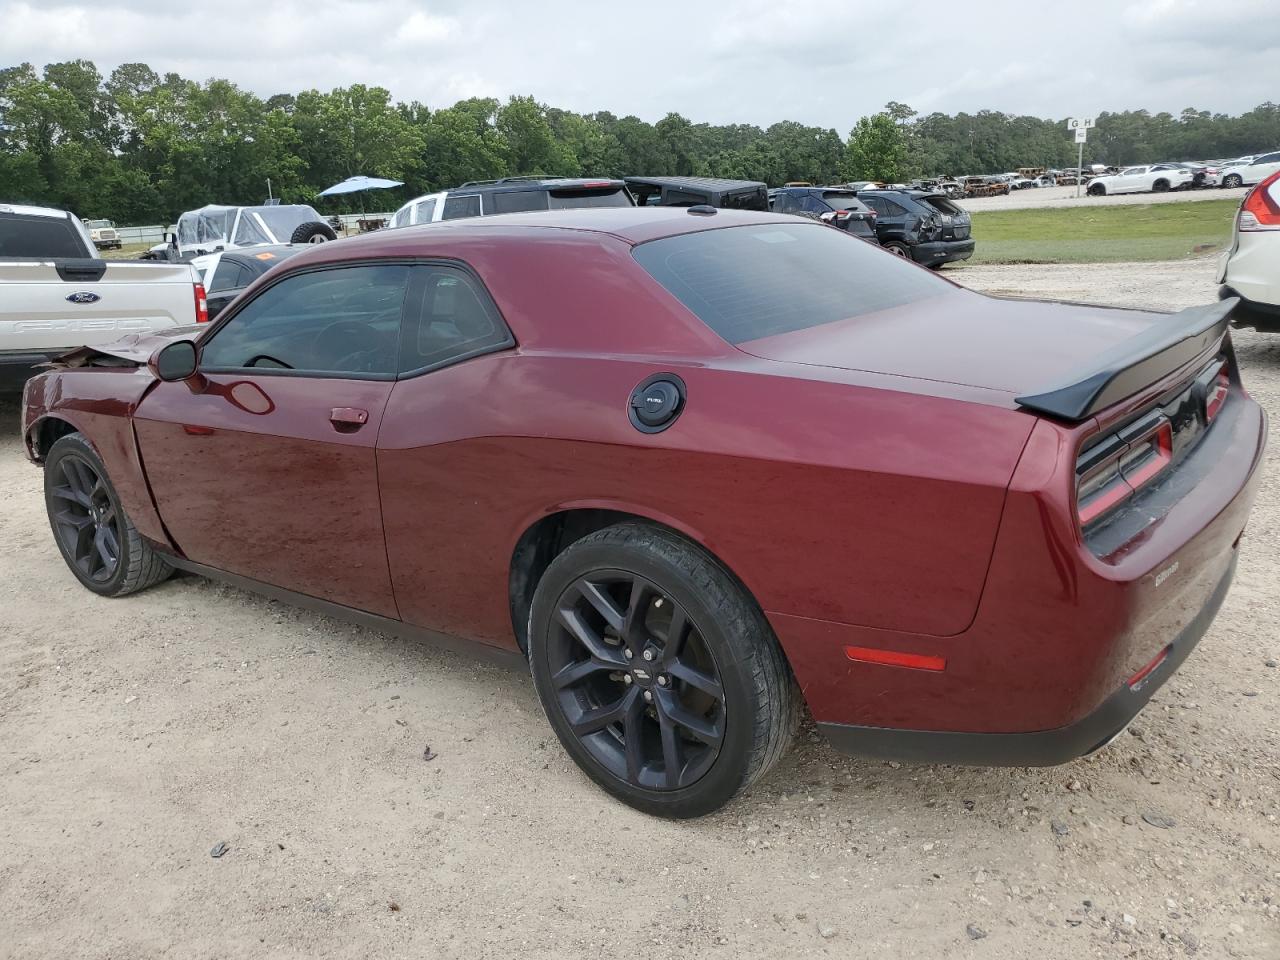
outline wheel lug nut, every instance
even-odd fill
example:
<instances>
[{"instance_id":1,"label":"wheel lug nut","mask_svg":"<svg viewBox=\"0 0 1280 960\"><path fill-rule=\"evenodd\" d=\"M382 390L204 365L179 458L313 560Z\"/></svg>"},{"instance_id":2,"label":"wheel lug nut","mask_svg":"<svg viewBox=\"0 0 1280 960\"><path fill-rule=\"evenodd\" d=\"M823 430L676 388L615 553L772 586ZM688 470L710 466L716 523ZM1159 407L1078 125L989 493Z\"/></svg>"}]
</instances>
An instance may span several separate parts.
<instances>
[{"instance_id":1,"label":"wheel lug nut","mask_svg":"<svg viewBox=\"0 0 1280 960\"><path fill-rule=\"evenodd\" d=\"M651 702L653 698L652 692L647 690L644 693L644 700Z\"/></svg>"},{"instance_id":2,"label":"wheel lug nut","mask_svg":"<svg viewBox=\"0 0 1280 960\"><path fill-rule=\"evenodd\" d=\"M633 677L629 674L624 674L624 684L630 685L633 681Z\"/></svg>"},{"instance_id":3,"label":"wheel lug nut","mask_svg":"<svg viewBox=\"0 0 1280 960\"><path fill-rule=\"evenodd\" d=\"M632 659L634 655L633 651L631 649L627 649L623 652L626 659Z\"/></svg>"},{"instance_id":4,"label":"wheel lug nut","mask_svg":"<svg viewBox=\"0 0 1280 960\"><path fill-rule=\"evenodd\" d=\"M646 649L643 653L644 660L648 661L652 661L654 658L654 653L651 649Z\"/></svg>"},{"instance_id":5,"label":"wheel lug nut","mask_svg":"<svg viewBox=\"0 0 1280 960\"><path fill-rule=\"evenodd\" d=\"M668 682L667 678L664 674L663 676L659 676L657 681L660 686L666 686Z\"/></svg>"}]
</instances>

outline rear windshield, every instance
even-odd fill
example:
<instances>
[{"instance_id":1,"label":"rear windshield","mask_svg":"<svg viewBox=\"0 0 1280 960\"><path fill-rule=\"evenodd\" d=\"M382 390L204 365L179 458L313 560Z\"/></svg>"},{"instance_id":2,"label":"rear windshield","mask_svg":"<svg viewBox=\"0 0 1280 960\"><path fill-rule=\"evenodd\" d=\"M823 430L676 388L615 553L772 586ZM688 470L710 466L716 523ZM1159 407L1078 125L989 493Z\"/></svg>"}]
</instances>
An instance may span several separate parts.
<instances>
[{"instance_id":1,"label":"rear windshield","mask_svg":"<svg viewBox=\"0 0 1280 960\"><path fill-rule=\"evenodd\" d=\"M781 223L716 229L665 238L635 246L633 254L642 267L723 339L736 344L867 314L951 292L950 284L845 232L821 224Z\"/></svg>"},{"instance_id":2,"label":"rear windshield","mask_svg":"<svg viewBox=\"0 0 1280 960\"><path fill-rule=\"evenodd\" d=\"M621 186L604 189L599 188L585 189L562 189L550 191L549 200L550 209L613 207L625 207L633 205L629 196Z\"/></svg>"},{"instance_id":3,"label":"rear windshield","mask_svg":"<svg viewBox=\"0 0 1280 960\"><path fill-rule=\"evenodd\" d=\"M954 216L962 215L966 212L958 205L943 197L932 196L922 198L922 202L927 204L944 214Z\"/></svg>"},{"instance_id":4,"label":"rear windshield","mask_svg":"<svg viewBox=\"0 0 1280 960\"><path fill-rule=\"evenodd\" d=\"M72 226L68 217L27 216L18 214L0 214L0 256L11 258L62 259L86 258L90 256L79 234Z\"/></svg>"},{"instance_id":5,"label":"rear windshield","mask_svg":"<svg viewBox=\"0 0 1280 960\"><path fill-rule=\"evenodd\" d=\"M856 197L855 193L845 193L833 191L823 192L823 200L837 210L858 210L863 209L863 205Z\"/></svg>"}]
</instances>

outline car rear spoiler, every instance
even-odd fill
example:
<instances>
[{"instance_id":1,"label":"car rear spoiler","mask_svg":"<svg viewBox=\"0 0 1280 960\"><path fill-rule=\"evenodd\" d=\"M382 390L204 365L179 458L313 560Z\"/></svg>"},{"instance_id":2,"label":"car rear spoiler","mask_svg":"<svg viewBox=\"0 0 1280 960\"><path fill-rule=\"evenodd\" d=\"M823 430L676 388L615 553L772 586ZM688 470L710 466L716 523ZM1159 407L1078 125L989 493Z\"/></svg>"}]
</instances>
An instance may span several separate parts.
<instances>
[{"instance_id":1,"label":"car rear spoiler","mask_svg":"<svg viewBox=\"0 0 1280 960\"><path fill-rule=\"evenodd\" d=\"M1195 359L1223 337L1227 329L1231 312L1241 302L1237 296L1214 304L1184 309L1097 356L1089 365L1069 377L1065 383L1042 392L1015 397L1016 403L1027 409L1070 421L1084 420L1114 403L1137 392Z\"/></svg>"}]
</instances>

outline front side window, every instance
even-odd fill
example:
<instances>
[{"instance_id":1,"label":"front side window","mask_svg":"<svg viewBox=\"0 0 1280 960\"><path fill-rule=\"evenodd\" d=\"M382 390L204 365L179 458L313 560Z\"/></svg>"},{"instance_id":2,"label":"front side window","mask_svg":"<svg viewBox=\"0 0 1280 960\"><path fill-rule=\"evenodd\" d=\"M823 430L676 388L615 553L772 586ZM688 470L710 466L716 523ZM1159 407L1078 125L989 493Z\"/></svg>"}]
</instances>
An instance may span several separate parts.
<instances>
[{"instance_id":1,"label":"front side window","mask_svg":"<svg viewBox=\"0 0 1280 960\"><path fill-rule=\"evenodd\" d=\"M722 228L672 236L636 245L633 254L638 263L659 283L724 340L735 344L843 320L954 292L952 285L900 258L893 258L846 232L815 224L781 221L775 224Z\"/></svg>"},{"instance_id":2,"label":"front side window","mask_svg":"<svg viewBox=\"0 0 1280 960\"><path fill-rule=\"evenodd\" d=\"M266 288L213 334L201 350L201 367L210 370L281 370L374 378L392 378L396 370L400 325L410 267L402 264L374 264L326 268L292 275Z\"/></svg>"},{"instance_id":3,"label":"front side window","mask_svg":"<svg viewBox=\"0 0 1280 960\"><path fill-rule=\"evenodd\" d=\"M442 213L442 219L446 220L481 216L481 202L480 195L451 195L446 198Z\"/></svg>"},{"instance_id":4,"label":"front side window","mask_svg":"<svg viewBox=\"0 0 1280 960\"><path fill-rule=\"evenodd\" d=\"M208 285L208 292L213 293L236 288L246 284L241 278L247 272L241 264L223 258L219 262Z\"/></svg>"}]
</instances>

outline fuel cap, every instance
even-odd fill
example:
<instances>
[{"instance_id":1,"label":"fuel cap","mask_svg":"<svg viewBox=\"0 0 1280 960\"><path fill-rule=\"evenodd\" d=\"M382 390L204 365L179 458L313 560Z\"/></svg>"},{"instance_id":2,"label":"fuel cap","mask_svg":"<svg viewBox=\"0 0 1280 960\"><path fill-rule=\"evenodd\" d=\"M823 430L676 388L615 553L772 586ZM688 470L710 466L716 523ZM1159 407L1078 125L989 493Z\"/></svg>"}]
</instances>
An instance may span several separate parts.
<instances>
[{"instance_id":1,"label":"fuel cap","mask_svg":"<svg viewBox=\"0 0 1280 960\"><path fill-rule=\"evenodd\" d=\"M654 375L641 382L631 394L629 408L631 422L638 430L648 433L660 432L671 424L683 409L685 398L685 385L680 378L672 374L663 373Z\"/></svg>"}]
</instances>

